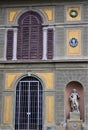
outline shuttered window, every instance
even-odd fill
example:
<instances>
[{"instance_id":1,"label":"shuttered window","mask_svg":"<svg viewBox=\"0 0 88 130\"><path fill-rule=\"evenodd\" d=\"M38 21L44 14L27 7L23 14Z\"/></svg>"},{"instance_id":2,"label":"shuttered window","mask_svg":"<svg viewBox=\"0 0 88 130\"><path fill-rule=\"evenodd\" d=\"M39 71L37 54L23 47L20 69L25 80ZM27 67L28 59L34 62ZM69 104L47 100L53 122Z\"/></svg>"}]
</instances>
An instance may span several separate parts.
<instances>
[{"instance_id":1,"label":"shuttered window","mask_svg":"<svg viewBox=\"0 0 88 130\"><path fill-rule=\"evenodd\" d=\"M47 59L52 59L53 57L53 46L54 38L54 34L53 29L48 29L47 32Z\"/></svg>"},{"instance_id":2,"label":"shuttered window","mask_svg":"<svg viewBox=\"0 0 88 130\"><path fill-rule=\"evenodd\" d=\"M18 22L19 26L18 31L17 46L17 59L42 59L43 47L43 43L42 34L43 36L42 27L42 20L40 16L35 12L31 11L30 11L26 13L25 13L20 17Z\"/></svg>"},{"instance_id":3,"label":"shuttered window","mask_svg":"<svg viewBox=\"0 0 88 130\"><path fill-rule=\"evenodd\" d=\"M13 54L13 30L8 30L7 33L7 49L6 56L7 60L12 60Z\"/></svg>"},{"instance_id":4,"label":"shuttered window","mask_svg":"<svg viewBox=\"0 0 88 130\"><path fill-rule=\"evenodd\" d=\"M17 60L23 60L28 59L41 60L43 57L43 53L44 51L42 50L46 48L43 48L43 32L42 19L40 15L36 12L32 11L29 11L21 15L19 19L18 20L17 37L17 47L16 49L18 50L15 50L16 54L15 57L16 55ZM53 59L53 47L54 37L54 33L53 29L49 28L48 30L47 28L47 51L46 49L47 55L47 59ZM7 47L6 56L7 60L12 60L13 58L13 44L15 45L15 43L13 43L13 38L14 33L11 29L7 31Z\"/></svg>"}]
</instances>

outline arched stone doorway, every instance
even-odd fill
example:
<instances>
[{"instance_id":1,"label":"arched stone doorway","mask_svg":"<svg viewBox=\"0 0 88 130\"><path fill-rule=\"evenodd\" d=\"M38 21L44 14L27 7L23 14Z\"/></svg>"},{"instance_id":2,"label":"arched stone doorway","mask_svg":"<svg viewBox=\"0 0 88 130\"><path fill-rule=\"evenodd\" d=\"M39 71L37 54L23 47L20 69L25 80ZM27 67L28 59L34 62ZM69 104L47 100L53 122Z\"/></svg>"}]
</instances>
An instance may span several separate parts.
<instances>
[{"instance_id":1,"label":"arched stone doorway","mask_svg":"<svg viewBox=\"0 0 88 130\"><path fill-rule=\"evenodd\" d=\"M69 97L72 92L73 89L76 89L78 94L79 94L80 97L79 102L79 107L80 115L80 119L84 121L84 90L82 85L80 85L82 84L76 81L71 81L73 82L69 82L66 87L65 92L65 109L66 119L69 119L70 117L70 113L71 109L70 104Z\"/></svg>"},{"instance_id":2,"label":"arched stone doorway","mask_svg":"<svg viewBox=\"0 0 88 130\"><path fill-rule=\"evenodd\" d=\"M25 129L30 130L38 130L36 129L41 130L42 128L42 106L43 100L42 102L43 98L43 88L41 82L36 77L32 76L27 76L23 78L18 82L16 89L16 99L15 116L15 130L27 130Z\"/></svg>"}]
</instances>

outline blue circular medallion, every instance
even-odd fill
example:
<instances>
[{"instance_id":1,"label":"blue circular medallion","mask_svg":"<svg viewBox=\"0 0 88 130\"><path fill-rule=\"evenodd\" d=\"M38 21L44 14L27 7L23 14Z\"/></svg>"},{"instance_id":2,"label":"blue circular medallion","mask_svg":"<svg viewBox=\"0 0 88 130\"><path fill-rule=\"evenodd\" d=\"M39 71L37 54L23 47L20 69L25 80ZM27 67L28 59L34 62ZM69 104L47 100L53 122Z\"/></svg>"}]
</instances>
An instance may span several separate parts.
<instances>
[{"instance_id":1,"label":"blue circular medallion","mask_svg":"<svg viewBox=\"0 0 88 130\"><path fill-rule=\"evenodd\" d=\"M78 126L77 123L73 123L73 129L77 129Z\"/></svg>"},{"instance_id":2,"label":"blue circular medallion","mask_svg":"<svg viewBox=\"0 0 88 130\"><path fill-rule=\"evenodd\" d=\"M75 47L78 45L78 40L76 38L72 38L69 42L70 46Z\"/></svg>"}]
</instances>

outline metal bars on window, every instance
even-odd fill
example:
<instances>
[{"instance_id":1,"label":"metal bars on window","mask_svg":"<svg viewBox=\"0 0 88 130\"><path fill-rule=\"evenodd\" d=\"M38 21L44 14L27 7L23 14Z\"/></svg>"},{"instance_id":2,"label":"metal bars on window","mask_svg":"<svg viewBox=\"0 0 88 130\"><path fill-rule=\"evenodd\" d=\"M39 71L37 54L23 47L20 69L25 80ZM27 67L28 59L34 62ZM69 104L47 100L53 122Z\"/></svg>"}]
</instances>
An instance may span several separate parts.
<instances>
[{"instance_id":1,"label":"metal bars on window","mask_svg":"<svg viewBox=\"0 0 88 130\"><path fill-rule=\"evenodd\" d=\"M15 130L42 130L42 88L41 83L37 80L31 80L29 81L20 81L18 84L16 91L16 105L15 120Z\"/></svg>"}]
</instances>

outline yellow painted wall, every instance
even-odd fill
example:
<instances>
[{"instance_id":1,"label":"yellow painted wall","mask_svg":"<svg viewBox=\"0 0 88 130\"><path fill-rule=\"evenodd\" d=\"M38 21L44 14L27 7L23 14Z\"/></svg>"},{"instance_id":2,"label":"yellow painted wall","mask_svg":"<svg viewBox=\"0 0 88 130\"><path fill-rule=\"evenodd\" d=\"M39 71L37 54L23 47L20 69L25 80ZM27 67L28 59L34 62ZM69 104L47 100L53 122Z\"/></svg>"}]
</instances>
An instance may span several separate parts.
<instances>
[{"instance_id":1,"label":"yellow painted wall","mask_svg":"<svg viewBox=\"0 0 88 130\"><path fill-rule=\"evenodd\" d=\"M19 13L21 10L17 9L9 9L8 12L8 19L7 19L9 24L13 24L16 19L16 17ZM49 7L50 8L42 8L40 9L43 13L45 16L48 22L49 21L53 21L54 19L54 9Z\"/></svg>"},{"instance_id":2,"label":"yellow painted wall","mask_svg":"<svg viewBox=\"0 0 88 130\"><path fill-rule=\"evenodd\" d=\"M9 124L12 122L12 118L11 120L12 114L11 116L12 112L12 96L5 96L4 99L4 123Z\"/></svg>"},{"instance_id":3,"label":"yellow painted wall","mask_svg":"<svg viewBox=\"0 0 88 130\"><path fill-rule=\"evenodd\" d=\"M12 9L8 10L8 23L10 24L14 23L15 19L17 15L20 11L21 10L15 9Z\"/></svg>"},{"instance_id":4,"label":"yellow painted wall","mask_svg":"<svg viewBox=\"0 0 88 130\"><path fill-rule=\"evenodd\" d=\"M81 30L79 29L68 29L66 33L67 35L67 39L66 43L67 47L67 55L80 55L81 53ZM70 46L69 42L72 38L76 38L78 41L78 45L75 47Z\"/></svg>"},{"instance_id":5,"label":"yellow painted wall","mask_svg":"<svg viewBox=\"0 0 88 130\"><path fill-rule=\"evenodd\" d=\"M79 6L70 6L66 8L66 20L69 21L80 21L81 19L81 7ZM78 16L74 18L72 18L69 14L71 10L76 10L78 12Z\"/></svg>"},{"instance_id":6,"label":"yellow painted wall","mask_svg":"<svg viewBox=\"0 0 88 130\"><path fill-rule=\"evenodd\" d=\"M54 19L54 9L52 8L43 8L41 9L40 9L44 14L48 22L49 21L53 21Z\"/></svg>"},{"instance_id":7,"label":"yellow painted wall","mask_svg":"<svg viewBox=\"0 0 88 130\"><path fill-rule=\"evenodd\" d=\"M69 121L67 128L70 130L74 130L76 128L73 127L75 123L77 126L77 130L82 130L82 121L80 120L78 121Z\"/></svg>"},{"instance_id":8,"label":"yellow painted wall","mask_svg":"<svg viewBox=\"0 0 88 130\"><path fill-rule=\"evenodd\" d=\"M38 76L42 79L45 84L46 88L49 89L53 89L54 83L53 84L54 80L54 76L53 73L36 73L37 75ZM14 82L17 78L17 77L21 75L23 73L6 73L5 80L5 89L12 89L13 84Z\"/></svg>"},{"instance_id":9,"label":"yellow painted wall","mask_svg":"<svg viewBox=\"0 0 88 130\"><path fill-rule=\"evenodd\" d=\"M45 85L46 88L49 89L53 89L54 83L54 74L49 72L50 73L37 73L38 76L44 81Z\"/></svg>"},{"instance_id":10,"label":"yellow painted wall","mask_svg":"<svg viewBox=\"0 0 88 130\"><path fill-rule=\"evenodd\" d=\"M14 81L16 80L17 76L19 76L23 73L6 73L5 80L5 89L11 89Z\"/></svg>"},{"instance_id":11,"label":"yellow painted wall","mask_svg":"<svg viewBox=\"0 0 88 130\"><path fill-rule=\"evenodd\" d=\"M54 97L52 96L46 96L46 122L49 123L53 123L54 121Z\"/></svg>"}]
</instances>

